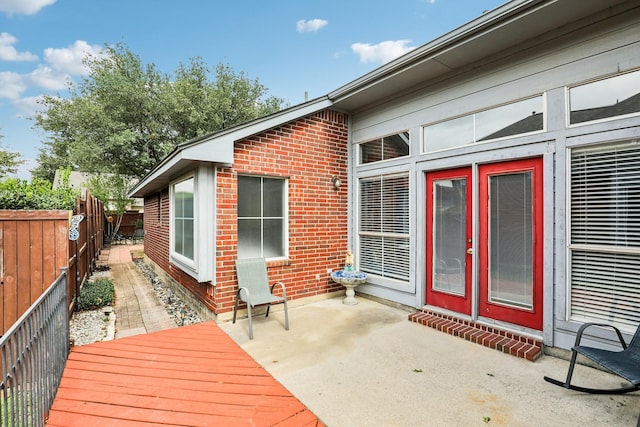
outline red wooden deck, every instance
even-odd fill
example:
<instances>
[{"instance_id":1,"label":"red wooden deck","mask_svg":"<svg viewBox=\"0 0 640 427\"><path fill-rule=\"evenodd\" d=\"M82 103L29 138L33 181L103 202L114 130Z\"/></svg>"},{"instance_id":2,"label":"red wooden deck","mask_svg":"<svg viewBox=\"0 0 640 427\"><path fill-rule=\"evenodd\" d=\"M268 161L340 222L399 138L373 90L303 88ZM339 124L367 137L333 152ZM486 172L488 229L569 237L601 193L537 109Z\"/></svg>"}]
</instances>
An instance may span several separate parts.
<instances>
[{"instance_id":1,"label":"red wooden deck","mask_svg":"<svg viewBox=\"0 0 640 427\"><path fill-rule=\"evenodd\" d=\"M50 427L61 426L143 426L148 425L179 426L323 426L319 419L232 340L213 322L206 323L76 347L72 349L46 425Z\"/></svg>"}]
</instances>

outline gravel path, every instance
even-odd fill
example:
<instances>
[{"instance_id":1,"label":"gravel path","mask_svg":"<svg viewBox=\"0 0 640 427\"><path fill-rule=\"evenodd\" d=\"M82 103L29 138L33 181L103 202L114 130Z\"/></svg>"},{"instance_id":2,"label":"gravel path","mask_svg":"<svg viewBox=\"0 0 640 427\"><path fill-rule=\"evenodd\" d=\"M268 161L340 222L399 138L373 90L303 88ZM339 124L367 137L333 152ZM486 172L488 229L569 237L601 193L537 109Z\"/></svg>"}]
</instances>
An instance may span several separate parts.
<instances>
[{"instance_id":1,"label":"gravel path","mask_svg":"<svg viewBox=\"0 0 640 427\"><path fill-rule=\"evenodd\" d=\"M112 311L112 307L104 307L99 309L95 310L77 312L73 313L70 323L70 340L76 345L83 345L107 339L108 331L109 312ZM135 264L141 272L149 281L161 302L169 314L176 322L177 326L183 326L202 322L199 316L188 306L161 280L157 276L152 269L141 260L136 260ZM109 275L109 271L100 271L89 279L94 280L97 276L104 277Z\"/></svg>"}]
</instances>

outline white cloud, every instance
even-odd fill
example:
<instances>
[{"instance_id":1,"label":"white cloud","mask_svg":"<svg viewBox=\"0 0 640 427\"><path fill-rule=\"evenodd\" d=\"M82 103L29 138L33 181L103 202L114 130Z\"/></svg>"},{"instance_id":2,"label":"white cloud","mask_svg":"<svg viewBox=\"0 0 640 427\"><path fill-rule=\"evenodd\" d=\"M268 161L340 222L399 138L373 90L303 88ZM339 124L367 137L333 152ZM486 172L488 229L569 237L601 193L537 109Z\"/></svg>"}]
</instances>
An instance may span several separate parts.
<instances>
[{"instance_id":1,"label":"white cloud","mask_svg":"<svg viewBox=\"0 0 640 427\"><path fill-rule=\"evenodd\" d=\"M44 55L45 59L51 66L55 70L61 73L67 73L71 75L83 75L89 73L87 67L83 64L83 60L87 55L100 56L102 51L102 47L98 45L89 45L86 41L78 40L74 44L64 48L48 48L44 50Z\"/></svg>"},{"instance_id":2,"label":"white cloud","mask_svg":"<svg viewBox=\"0 0 640 427\"><path fill-rule=\"evenodd\" d=\"M301 20L297 21L296 27L298 32L302 33L307 32L315 32L328 25L328 21L321 19L313 19L311 20Z\"/></svg>"},{"instance_id":3,"label":"white cloud","mask_svg":"<svg viewBox=\"0 0 640 427\"><path fill-rule=\"evenodd\" d=\"M69 74L59 72L49 67L40 64L36 69L29 74L26 78L29 82L47 90L59 90L67 87L67 83L70 78Z\"/></svg>"},{"instance_id":4,"label":"white cloud","mask_svg":"<svg viewBox=\"0 0 640 427\"><path fill-rule=\"evenodd\" d=\"M4 12L10 15L15 14L13 13L31 15L36 13L46 6L54 4L57 0L0 0L0 12Z\"/></svg>"},{"instance_id":5,"label":"white cloud","mask_svg":"<svg viewBox=\"0 0 640 427\"><path fill-rule=\"evenodd\" d=\"M44 107L38 102L42 99L42 96L34 96L30 97L26 97L14 100L13 104L16 110L16 118L28 118L34 116L37 112L42 111Z\"/></svg>"},{"instance_id":6,"label":"white cloud","mask_svg":"<svg viewBox=\"0 0 640 427\"><path fill-rule=\"evenodd\" d=\"M406 45L412 41L408 40L398 40L396 41L384 41L378 44L358 43L351 44L352 51L359 56L361 63L378 62L384 64L416 48L408 46Z\"/></svg>"},{"instance_id":7,"label":"white cloud","mask_svg":"<svg viewBox=\"0 0 640 427\"><path fill-rule=\"evenodd\" d=\"M36 69L27 74L20 74L13 72L0 72L0 98L6 98L16 100L31 87L39 87L48 91L53 91L66 89L73 76L87 74L88 70L83 63L83 59L88 55L99 56L103 54L101 46L91 45L84 41L79 40L66 48L46 48L43 55L47 64L39 64ZM0 56L2 52L2 46L14 42L12 36L3 32L0 36Z\"/></svg>"},{"instance_id":8,"label":"white cloud","mask_svg":"<svg viewBox=\"0 0 640 427\"><path fill-rule=\"evenodd\" d=\"M19 98L22 93L28 88L23 78L20 74L13 72L0 72L0 98L4 98L15 99Z\"/></svg>"},{"instance_id":9,"label":"white cloud","mask_svg":"<svg viewBox=\"0 0 640 427\"><path fill-rule=\"evenodd\" d=\"M13 61L31 61L39 59L37 56L29 52L18 52L13 45L17 42L17 39L13 36L3 31L0 35L0 60Z\"/></svg>"}]
</instances>

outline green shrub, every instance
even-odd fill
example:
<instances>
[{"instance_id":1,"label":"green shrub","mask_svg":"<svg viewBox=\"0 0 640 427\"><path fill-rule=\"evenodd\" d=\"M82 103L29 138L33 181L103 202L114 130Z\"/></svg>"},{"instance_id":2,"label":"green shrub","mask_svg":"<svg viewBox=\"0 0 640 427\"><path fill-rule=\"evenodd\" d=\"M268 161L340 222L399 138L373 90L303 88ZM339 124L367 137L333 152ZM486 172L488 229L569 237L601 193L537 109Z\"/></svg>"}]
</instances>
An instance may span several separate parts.
<instances>
[{"instance_id":1,"label":"green shrub","mask_svg":"<svg viewBox=\"0 0 640 427\"><path fill-rule=\"evenodd\" d=\"M8 178L0 182L0 209L17 210L54 210L58 209L67 210L74 210L76 203L76 199L79 195L79 191L69 185L70 168L62 172L61 184L58 188L54 189L49 181L35 179L30 182L24 180L13 178Z\"/></svg>"},{"instance_id":2,"label":"green shrub","mask_svg":"<svg viewBox=\"0 0 640 427\"><path fill-rule=\"evenodd\" d=\"M78 300L78 311L92 310L112 304L115 298L115 291L113 283L110 279L99 279L94 281L88 281L82 286Z\"/></svg>"}]
</instances>

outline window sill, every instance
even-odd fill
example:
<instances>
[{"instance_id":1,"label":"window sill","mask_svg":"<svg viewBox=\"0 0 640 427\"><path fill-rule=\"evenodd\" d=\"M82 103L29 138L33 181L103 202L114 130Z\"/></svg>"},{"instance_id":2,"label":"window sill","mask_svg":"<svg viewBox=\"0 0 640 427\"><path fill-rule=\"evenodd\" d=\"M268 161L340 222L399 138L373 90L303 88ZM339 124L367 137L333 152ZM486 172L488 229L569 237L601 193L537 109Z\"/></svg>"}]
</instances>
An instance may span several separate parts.
<instances>
[{"instance_id":1,"label":"window sill","mask_svg":"<svg viewBox=\"0 0 640 427\"><path fill-rule=\"evenodd\" d=\"M279 267L292 265L290 259L286 258L287 259L279 258L275 258L273 259L268 259L266 260L267 268L274 267Z\"/></svg>"}]
</instances>

